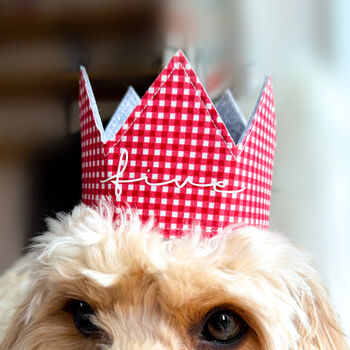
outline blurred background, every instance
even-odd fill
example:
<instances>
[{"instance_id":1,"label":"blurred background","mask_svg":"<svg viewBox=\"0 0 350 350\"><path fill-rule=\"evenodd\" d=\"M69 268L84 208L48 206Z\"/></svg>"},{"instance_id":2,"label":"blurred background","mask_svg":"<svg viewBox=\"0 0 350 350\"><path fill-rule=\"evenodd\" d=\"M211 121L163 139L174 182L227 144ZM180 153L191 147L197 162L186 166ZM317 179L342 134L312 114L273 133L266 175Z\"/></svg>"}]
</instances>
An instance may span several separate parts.
<instances>
[{"instance_id":1,"label":"blurred background","mask_svg":"<svg viewBox=\"0 0 350 350\"><path fill-rule=\"evenodd\" d=\"M271 211L271 227L286 234L313 254L348 335L350 331L350 160L350 2L346 0L172 0L165 1L59 0L1 0L0 8L0 273L10 266L24 251L29 238L45 229L44 218L60 210L70 210L80 200L80 148L78 116L78 71L80 63L87 67L102 118L107 121L129 85L133 85L141 97L163 66L178 48L183 49L213 100L217 100L226 88L230 87L247 119L253 109L266 73L271 72L274 86L277 120L277 144Z\"/></svg>"}]
</instances>

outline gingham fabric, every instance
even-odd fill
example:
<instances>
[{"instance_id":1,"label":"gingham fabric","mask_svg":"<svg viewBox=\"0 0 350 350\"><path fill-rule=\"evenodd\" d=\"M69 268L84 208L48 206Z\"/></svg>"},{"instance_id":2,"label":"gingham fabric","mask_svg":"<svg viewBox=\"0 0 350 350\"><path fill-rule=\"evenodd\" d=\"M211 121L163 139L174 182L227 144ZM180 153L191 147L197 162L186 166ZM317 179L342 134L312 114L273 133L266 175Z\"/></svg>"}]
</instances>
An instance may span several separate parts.
<instances>
[{"instance_id":1,"label":"gingham fabric","mask_svg":"<svg viewBox=\"0 0 350 350\"><path fill-rule=\"evenodd\" d=\"M108 197L113 201L117 212L125 205L136 210L145 221L152 217L166 237L179 237L196 224L200 224L208 236L214 235L224 227L231 224L246 224L266 228L269 223L269 215L273 162L275 146L275 122L274 105L270 77L266 80L255 110L239 143L235 145L213 104L184 55L179 50L156 79L124 124L112 139L102 143L103 130L95 100L85 70L82 69L80 84L80 111L82 150L82 184L83 202L89 205L94 205L103 197Z\"/></svg>"}]
</instances>

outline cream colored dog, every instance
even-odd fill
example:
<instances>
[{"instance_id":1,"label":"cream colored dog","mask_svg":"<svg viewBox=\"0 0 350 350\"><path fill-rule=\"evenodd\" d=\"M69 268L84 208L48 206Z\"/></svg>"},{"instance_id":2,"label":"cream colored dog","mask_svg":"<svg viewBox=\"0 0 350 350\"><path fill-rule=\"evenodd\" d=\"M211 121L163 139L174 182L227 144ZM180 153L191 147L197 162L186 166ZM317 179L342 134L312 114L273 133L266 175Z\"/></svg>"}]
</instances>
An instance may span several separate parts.
<instances>
[{"instance_id":1,"label":"cream colored dog","mask_svg":"<svg viewBox=\"0 0 350 350\"><path fill-rule=\"evenodd\" d=\"M70 215L59 215L58 220L49 220L49 231L36 239L31 252L0 280L0 350L27 350L76 350L80 349L157 350L193 349L204 350L248 349L253 350L309 349L340 350L349 349L330 305L327 294L310 262L310 257L280 235L252 228L231 228L213 238L201 239L199 229L181 239L165 240L150 224L142 225L136 216L131 222L123 222L117 227L113 222L112 210L104 205L96 210L80 204Z\"/></svg>"}]
</instances>

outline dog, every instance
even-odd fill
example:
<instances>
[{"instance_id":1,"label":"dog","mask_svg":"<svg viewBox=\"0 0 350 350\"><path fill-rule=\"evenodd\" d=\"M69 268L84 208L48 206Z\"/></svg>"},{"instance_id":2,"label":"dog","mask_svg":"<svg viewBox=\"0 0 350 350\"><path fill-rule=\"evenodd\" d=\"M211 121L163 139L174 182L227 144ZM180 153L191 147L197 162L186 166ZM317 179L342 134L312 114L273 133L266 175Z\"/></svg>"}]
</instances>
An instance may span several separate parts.
<instances>
[{"instance_id":1,"label":"dog","mask_svg":"<svg viewBox=\"0 0 350 350\"><path fill-rule=\"evenodd\" d=\"M204 238L199 227L194 227L191 232L178 239L165 239L151 221L143 224L136 214L130 219L122 216L118 224L114 220L114 209L106 203L94 208L80 204L69 214L59 214L57 219L48 219L48 232L35 238L30 252L0 280L0 350L78 350L138 350L183 349L214 350L222 349L243 350L276 350L303 349L342 350L349 349L326 292L308 254L281 235L252 227L230 227L211 238Z\"/></svg>"}]
</instances>

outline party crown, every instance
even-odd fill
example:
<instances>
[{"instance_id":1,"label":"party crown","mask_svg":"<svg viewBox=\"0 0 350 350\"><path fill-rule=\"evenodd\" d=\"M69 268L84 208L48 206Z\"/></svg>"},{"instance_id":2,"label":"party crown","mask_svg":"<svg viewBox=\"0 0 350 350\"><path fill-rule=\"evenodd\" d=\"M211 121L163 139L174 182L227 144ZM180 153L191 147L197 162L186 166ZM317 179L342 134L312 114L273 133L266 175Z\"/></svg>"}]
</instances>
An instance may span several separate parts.
<instances>
[{"instance_id":1,"label":"party crown","mask_svg":"<svg viewBox=\"0 0 350 350\"><path fill-rule=\"evenodd\" d=\"M229 224L246 224L266 228L269 224L269 213L275 141L275 118L271 79L267 76L251 119L246 123L229 92L225 93L215 108L213 104L183 53L178 51L140 100L134 90L130 88L114 114L108 126L104 130L86 71L81 67L79 103L80 110L82 157L82 199L85 204L94 205L104 196L110 199L118 212L124 207L136 210L145 221L152 217L166 237L182 235L196 224L200 224L206 235L212 236Z\"/></svg>"}]
</instances>

